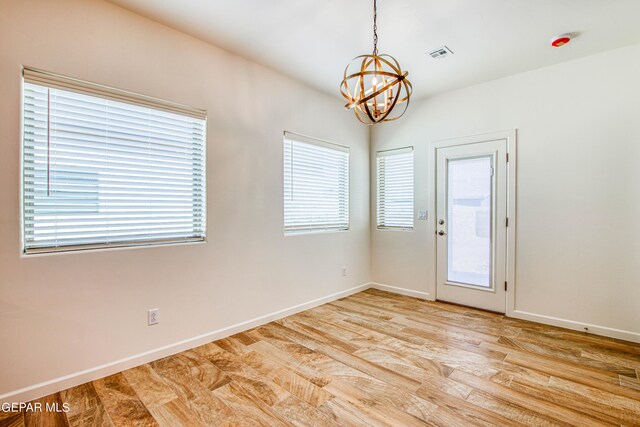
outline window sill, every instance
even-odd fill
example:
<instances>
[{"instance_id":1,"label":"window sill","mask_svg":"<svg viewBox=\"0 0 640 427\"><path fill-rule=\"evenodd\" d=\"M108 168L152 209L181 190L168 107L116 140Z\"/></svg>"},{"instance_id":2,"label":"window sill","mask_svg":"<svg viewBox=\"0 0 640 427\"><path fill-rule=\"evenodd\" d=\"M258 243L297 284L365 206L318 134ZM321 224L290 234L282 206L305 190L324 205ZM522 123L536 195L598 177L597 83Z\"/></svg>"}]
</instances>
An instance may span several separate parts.
<instances>
[{"instance_id":1,"label":"window sill","mask_svg":"<svg viewBox=\"0 0 640 427\"><path fill-rule=\"evenodd\" d=\"M137 249L153 247L163 247L202 244L206 243L206 237L202 238L196 238L188 240L170 241L165 241L138 243L128 243L108 245L94 245L74 246L51 248L46 248L32 249L28 251L23 251L21 257L33 257L63 254L67 254L89 252L98 252L118 250L122 250Z\"/></svg>"},{"instance_id":2,"label":"window sill","mask_svg":"<svg viewBox=\"0 0 640 427\"><path fill-rule=\"evenodd\" d=\"M348 232L351 228L344 228L339 229L308 229L294 230L284 231L284 237L303 235L328 234L333 233L337 233Z\"/></svg>"},{"instance_id":3,"label":"window sill","mask_svg":"<svg viewBox=\"0 0 640 427\"><path fill-rule=\"evenodd\" d=\"M414 228L415 227L386 227L376 226L377 230L384 231L394 231L409 232L413 232Z\"/></svg>"}]
</instances>

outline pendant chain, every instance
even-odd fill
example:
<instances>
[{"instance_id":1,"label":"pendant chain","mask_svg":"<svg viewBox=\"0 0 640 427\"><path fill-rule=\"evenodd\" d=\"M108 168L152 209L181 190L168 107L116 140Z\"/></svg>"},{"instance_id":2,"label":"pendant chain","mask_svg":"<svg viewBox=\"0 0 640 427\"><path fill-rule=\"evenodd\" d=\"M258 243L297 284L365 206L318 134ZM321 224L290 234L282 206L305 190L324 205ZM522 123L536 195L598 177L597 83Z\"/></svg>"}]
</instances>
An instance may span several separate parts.
<instances>
[{"instance_id":1,"label":"pendant chain","mask_svg":"<svg viewBox=\"0 0 640 427\"><path fill-rule=\"evenodd\" d=\"M378 39L377 30L377 0L374 0L374 6L373 27L373 40L374 44L373 55L377 55L378 51L377 46Z\"/></svg>"}]
</instances>

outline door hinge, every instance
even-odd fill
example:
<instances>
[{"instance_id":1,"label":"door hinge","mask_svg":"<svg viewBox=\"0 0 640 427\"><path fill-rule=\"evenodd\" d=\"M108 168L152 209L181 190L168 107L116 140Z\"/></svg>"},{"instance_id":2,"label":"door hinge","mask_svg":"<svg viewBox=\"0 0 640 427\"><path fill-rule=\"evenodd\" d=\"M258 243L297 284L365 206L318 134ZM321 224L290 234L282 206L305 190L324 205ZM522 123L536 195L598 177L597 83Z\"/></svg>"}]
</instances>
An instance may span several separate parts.
<instances>
[{"instance_id":1,"label":"door hinge","mask_svg":"<svg viewBox=\"0 0 640 427\"><path fill-rule=\"evenodd\" d=\"M507 281L505 281L504 286L504 290L507 291Z\"/></svg>"},{"instance_id":2,"label":"door hinge","mask_svg":"<svg viewBox=\"0 0 640 427\"><path fill-rule=\"evenodd\" d=\"M509 162L509 153L506 153L506 162Z\"/></svg>"},{"instance_id":3,"label":"door hinge","mask_svg":"<svg viewBox=\"0 0 640 427\"><path fill-rule=\"evenodd\" d=\"M505 223L506 227L510 226L509 225L509 219L507 216Z\"/></svg>"}]
</instances>

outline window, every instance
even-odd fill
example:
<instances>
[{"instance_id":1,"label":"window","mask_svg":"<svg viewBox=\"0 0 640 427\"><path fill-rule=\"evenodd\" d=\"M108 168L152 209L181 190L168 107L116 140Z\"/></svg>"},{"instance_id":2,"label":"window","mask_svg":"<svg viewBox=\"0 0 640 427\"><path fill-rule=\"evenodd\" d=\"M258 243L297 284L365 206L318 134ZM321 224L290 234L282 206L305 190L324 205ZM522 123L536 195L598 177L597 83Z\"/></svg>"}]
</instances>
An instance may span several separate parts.
<instances>
[{"instance_id":1,"label":"window","mask_svg":"<svg viewBox=\"0 0 640 427\"><path fill-rule=\"evenodd\" d=\"M349 148L285 132L284 143L284 227L285 233L330 231L347 230L349 226Z\"/></svg>"},{"instance_id":2,"label":"window","mask_svg":"<svg viewBox=\"0 0 640 427\"><path fill-rule=\"evenodd\" d=\"M413 229L414 210L413 199L414 195L413 158L413 147L377 152L377 227L387 229Z\"/></svg>"},{"instance_id":3,"label":"window","mask_svg":"<svg viewBox=\"0 0 640 427\"><path fill-rule=\"evenodd\" d=\"M25 68L23 93L23 244L25 253L61 251L108 247L194 241L203 241L205 236L205 116L204 112L31 69Z\"/></svg>"}]
</instances>

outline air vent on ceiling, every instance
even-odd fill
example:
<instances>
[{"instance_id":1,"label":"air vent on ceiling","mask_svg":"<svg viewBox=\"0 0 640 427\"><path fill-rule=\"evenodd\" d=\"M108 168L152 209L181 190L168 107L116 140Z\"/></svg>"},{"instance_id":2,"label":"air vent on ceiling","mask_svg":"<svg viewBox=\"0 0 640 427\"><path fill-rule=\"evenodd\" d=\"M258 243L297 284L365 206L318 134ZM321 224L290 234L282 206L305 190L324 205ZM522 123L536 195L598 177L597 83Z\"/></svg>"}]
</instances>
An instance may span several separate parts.
<instances>
[{"instance_id":1,"label":"air vent on ceiling","mask_svg":"<svg viewBox=\"0 0 640 427\"><path fill-rule=\"evenodd\" d=\"M453 54L453 53L447 46L443 46L441 47L430 52L429 51L429 56L433 58L434 59L442 59L447 57L448 56Z\"/></svg>"}]
</instances>

